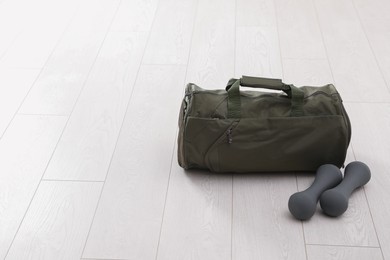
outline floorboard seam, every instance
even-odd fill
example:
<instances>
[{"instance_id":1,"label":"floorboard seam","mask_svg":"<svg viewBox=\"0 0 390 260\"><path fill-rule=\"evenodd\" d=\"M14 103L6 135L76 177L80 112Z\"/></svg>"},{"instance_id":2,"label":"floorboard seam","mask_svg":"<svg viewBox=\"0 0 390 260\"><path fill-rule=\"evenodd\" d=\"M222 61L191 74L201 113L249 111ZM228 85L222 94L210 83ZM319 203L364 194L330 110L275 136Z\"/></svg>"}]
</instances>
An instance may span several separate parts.
<instances>
[{"instance_id":1,"label":"floorboard seam","mask_svg":"<svg viewBox=\"0 0 390 260\"><path fill-rule=\"evenodd\" d=\"M311 243L306 244L310 246L314 246L331 247L340 247L357 248L366 248L381 249L380 246L375 246L359 245L361 246L357 245L344 245L328 244L321 244Z\"/></svg>"}]
</instances>

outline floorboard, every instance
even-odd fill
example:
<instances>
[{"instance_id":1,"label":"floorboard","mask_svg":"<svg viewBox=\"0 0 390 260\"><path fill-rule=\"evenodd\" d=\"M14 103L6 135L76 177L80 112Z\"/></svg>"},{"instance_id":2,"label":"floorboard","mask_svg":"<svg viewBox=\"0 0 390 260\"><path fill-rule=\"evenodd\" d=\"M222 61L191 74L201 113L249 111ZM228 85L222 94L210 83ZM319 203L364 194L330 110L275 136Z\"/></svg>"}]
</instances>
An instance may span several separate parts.
<instances>
[{"instance_id":1,"label":"floorboard","mask_svg":"<svg viewBox=\"0 0 390 260\"><path fill-rule=\"evenodd\" d=\"M273 0L236 0L236 26L275 26L276 22L275 5Z\"/></svg>"},{"instance_id":2,"label":"floorboard","mask_svg":"<svg viewBox=\"0 0 390 260\"><path fill-rule=\"evenodd\" d=\"M203 88L208 89L224 88L228 80L234 76L235 38L235 4L233 0L223 1L219 0L210 2L205 0L199 0L196 20L192 39L190 55L188 64L186 81L198 84Z\"/></svg>"},{"instance_id":3,"label":"floorboard","mask_svg":"<svg viewBox=\"0 0 390 260\"><path fill-rule=\"evenodd\" d=\"M84 182L67 182L43 181L40 185L15 239L6 259L58 259L60 255L62 259L79 259L81 255L96 206L101 191L102 183Z\"/></svg>"},{"instance_id":4,"label":"floorboard","mask_svg":"<svg viewBox=\"0 0 390 260\"><path fill-rule=\"evenodd\" d=\"M344 260L367 259L379 259L377 260L383 259L381 252L379 248L361 247L343 247L308 245L307 248L308 256L308 260Z\"/></svg>"},{"instance_id":5,"label":"floorboard","mask_svg":"<svg viewBox=\"0 0 390 260\"><path fill-rule=\"evenodd\" d=\"M281 54L283 58L317 59L322 58L326 58L326 54L322 40L321 33L317 20L315 9L311 0L275 0L278 27L281 50Z\"/></svg>"},{"instance_id":6,"label":"floorboard","mask_svg":"<svg viewBox=\"0 0 390 260\"><path fill-rule=\"evenodd\" d=\"M333 79L332 72L330 69L328 61L325 59L283 59L283 81L288 84L293 84L296 86L323 86L327 84L335 84L336 89L338 89L337 83L336 85Z\"/></svg>"},{"instance_id":7,"label":"floorboard","mask_svg":"<svg viewBox=\"0 0 390 260\"><path fill-rule=\"evenodd\" d=\"M28 93L35 81L38 76L40 71L35 69L0 69L0 138L4 133L11 121L21 105L24 99Z\"/></svg>"},{"instance_id":8,"label":"floorboard","mask_svg":"<svg viewBox=\"0 0 390 260\"><path fill-rule=\"evenodd\" d=\"M24 215L37 188L42 177L53 150L59 138L66 121L66 117L30 116L24 116L18 115L14 119L1 140L0 141L0 242L0 259L4 258L23 219Z\"/></svg>"},{"instance_id":9,"label":"floorboard","mask_svg":"<svg viewBox=\"0 0 390 260\"><path fill-rule=\"evenodd\" d=\"M381 19L386 18L388 17L388 13L390 10L390 2L386 0L374 0L370 1L360 0L352 0L361 18L366 19Z\"/></svg>"},{"instance_id":10,"label":"floorboard","mask_svg":"<svg viewBox=\"0 0 390 260\"><path fill-rule=\"evenodd\" d=\"M118 11L119 5L122 0L84 0L80 2L80 6L71 21L67 28L67 31L74 32L83 32L87 31L98 32L106 32L110 27Z\"/></svg>"},{"instance_id":11,"label":"floorboard","mask_svg":"<svg viewBox=\"0 0 390 260\"><path fill-rule=\"evenodd\" d=\"M193 25L195 17L198 0L184 0L180 1L172 0L160 0L160 3L155 15L153 24L144 57L143 64L187 64Z\"/></svg>"},{"instance_id":12,"label":"floorboard","mask_svg":"<svg viewBox=\"0 0 390 260\"><path fill-rule=\"evenodd\" d=\"M387 84L388 89L390 92L390 73L387 72L390 71L390 45L386 43L390 41L390 19L369 19L361 21L363 26L365 33L368 38L371 47L377 61L382 74Z\"/></svg>"},{"instance_id":13,"label":"floorboard","mask_svg":"<svg viewBox=\"0 0 390 260\"><path fill-rule=\"evenodd\" d=\"M150 31L155 14L158 6L159 0L122 0L117 13L110 28L111 31L142 31L146 32Z\"/></svg>"},{"instance_id":14,"label":"floorboard","mask_svg":"<svg viewBox=\"0 0 390 260\"><path fill-rule=\"evenodd\" d=\"M23 15L27 15L26 10L21 12L19 6L21 3L18 1L0 1L0 31L1 35L0 46L0 61L18 35L22 31L24 24L24 19L20 19ZM29 8L32 4L32 1L23 1L22 4L30 2ZM21 15L14 15L18 13Z\"/></svg>"},{"instance_id":15,"label":"floorboard","mask_svg":"<svg viewBox=\"0 0 390 260\"><path fill-rule=\"evenodd\" d=\"M128 33L116 32L108 35L78 101L51 161L45 174L45 179L78 180L104 180L106 175L119 133L137 74L147 36L143 33Z\"/></svg>"},{"instance_id":16,"label":"floorboard","mask_svg":"<svg viewBox=\"0 0 390 260\"><path fill-rule=\"evenodd\" d=\"M232 259L305 259L305 247L302 226L301 222L294 219L290 214L288 210L287 204L289 196L297 191L296 184L296 178L294 173L288 173L284 174L265 174L259 175L249 174L235 175L233 185L233 246L232 250L233 254Z\"/></svg>"},{"instance_id":17,"label":"floorboard","mask_svg":"<svg viewBox=\"0 0 390 260\"><path fill-rule=\"evenodd\" d=\"M317 0L316 3L319 19L329 59L335 82L345 101L358 102L379 102L390 101L390 93L386 85L368 41L361 26L353 6L349 0L333 1L329 1ZM338 12L332 12L337 8Z\"/></svg>"},{"instance_id":18,"label":"floorboard","mask_svg":"<svg viewBox=\"0 0 390 260\"><path fill-rule=\"evenodd\" d=\"M118 3L117 1L106 1L102 0L91 7L86 0L84 1L72 19L71 24L47 61L43 70L39 78L24 102L19 112L30 114L42 114L69 115L72 111L79 95L87 79L112 22ZM85 19L85 13L88 13L88 19ZM77 23L77 27L73 25Z\"/></svg>"},{"instance_id":19,"label":"floorboard","mask_svg":"<svg viewBox=\"0 0 390 260\"><path fill-rule=\"evenodd\" d=\"M90 71L93 65L104 38L104 34L92 32L75 32L66 34L49 59L44 69L32 88L18 113L35 114L70 115L78 97L88 77Z\"/></svg>"},{"instance_id":20,"label":"floorboard","mask_svg":"<svg viewBox=\"0 0 390 260\"><path fill-rule=\"evenodd\" d=\"M211 174L207 172L194 170L186 172L176 162L177 154L175 153L173 159L169 188L165 210L158 252L157 259L222 259L231 259L231 253L232 189L232 179L231 174Z\"/></svg>"},{"instance_id":21,"label":"floorboard","mask_svg":"<svg viewBox=\"0 0 390 260\"><path fill-rule=\"evenodd\" d=\"M35 11L35 16L28 19L29 16L19 18L25 21L32 21L29 23L27 22L24 26L23 30L17 36L8 49L0 61L0 67L15 68L35 68L40 69L45 65L46 61L61 38L71 19L77 10L77 1L72 0L68 2L52 1L45 1L36 11L33 7L32 13Z\"/></svg>"},{"instance_id":22,"label":"floorboard","mask_svg":"<svg viewBox=\"0 0 390 260\"><path fill-rule=\"evenodd\" d=\"M236 61L235 74L238 77L242 75L247 75L264 77L275 78L282 78L282 68L277 29L276 26L246 27L240 26L236 28Z\"/></svg>"}]
</instances>

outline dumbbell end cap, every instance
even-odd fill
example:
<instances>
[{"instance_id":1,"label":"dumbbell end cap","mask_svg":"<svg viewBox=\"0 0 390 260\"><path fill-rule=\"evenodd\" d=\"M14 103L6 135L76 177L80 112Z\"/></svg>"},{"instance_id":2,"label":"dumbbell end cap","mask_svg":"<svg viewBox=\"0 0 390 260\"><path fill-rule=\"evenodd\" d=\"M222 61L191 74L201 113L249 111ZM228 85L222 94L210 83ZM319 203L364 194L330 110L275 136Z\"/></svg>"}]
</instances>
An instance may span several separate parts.
<instances>
[{"instance_id":1,"label":"dumbbell end cap","mask_svg":"<svg viewBox=\"0 0 390 260\"><path fill-rule=\"evenodd\" d=\"M289 198L288 205L289 210L294 217L300 220L305 220L309 219L314 215L316 208L316 203L312 201L310 197L305 194L301 192L299 192L294 194Z\"/></svg>"},{"instance_id":2,"label":"dumbbell end cap","mask_svg":"<svg viewBox=\"0 0 390 260\"><path fill-rule=\"evenodd\" d=\"M323 193L320 198L320 205L324 213L329 216L333 217L337 217L341 215L347 210L348 206L348 198L345 198L344 195L334 190L328 190Z\"/></svg>"}]
</instances>

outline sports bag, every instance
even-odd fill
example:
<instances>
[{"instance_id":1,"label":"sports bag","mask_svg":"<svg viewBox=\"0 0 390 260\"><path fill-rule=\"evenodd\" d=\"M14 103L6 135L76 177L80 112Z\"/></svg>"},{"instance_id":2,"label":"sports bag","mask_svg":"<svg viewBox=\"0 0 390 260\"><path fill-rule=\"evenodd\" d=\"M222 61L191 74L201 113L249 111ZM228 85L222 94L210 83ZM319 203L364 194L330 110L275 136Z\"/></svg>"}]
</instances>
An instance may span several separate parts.
<instances>
[{"instance_id":1,"label":"sports bag","mask_svg":"<svg viewBox=\"0 0 390 260\"><path fill-rule=\"evenodd\" d=\"M178 161L181 167L188 169L193 168L208 169L214 172L261 172L314 171L323 164L333 164L339 167L343 166L351 136L351 125L340 95L332 84L320 87L306 86L298 88L290 84L285 84L279 79L261 78L244 76L240 79L230 79L225 90L206 90L192 83L187 85L179 116L178 153ZM247 91L240 90L240 86L277 90L283 91L278 93L273 92Z\"/></svg>"}]
</instances>

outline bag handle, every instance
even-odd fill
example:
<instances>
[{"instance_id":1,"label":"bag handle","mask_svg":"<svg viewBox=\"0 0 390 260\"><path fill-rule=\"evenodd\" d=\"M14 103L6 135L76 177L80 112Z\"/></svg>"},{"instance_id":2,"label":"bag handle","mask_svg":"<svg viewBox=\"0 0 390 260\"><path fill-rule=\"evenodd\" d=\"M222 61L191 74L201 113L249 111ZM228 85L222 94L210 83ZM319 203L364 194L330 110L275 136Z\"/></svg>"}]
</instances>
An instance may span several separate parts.
<instances>
[{"instance_id":1,"label":"bag handle","mask_svg":"<svg viewBox=\"0 0 390 260\"><path fill-rule=\"evenodd\" d=\"M303 116L303 101L304 95L303 91L296 87L292 85L285 84L279 79L263 78L244 76L240 79L230 79L227 85L226 90L228 93L228 118L241 118L241 110L240 89L240 85L245 87L262 88L284 91L291 100L291 109L290 116Z\"/></svg>"},{"instance_id":2,"label":"bag handle","mask_svg":"<svg viewBox=\"0 0 390 260\"><path fill-rule=\"evenodd\" d=\"M289 95L290 87L290 85L286 84L283 83L281 79L265 78L255 77L243 76L240 80L240 85L242 86L256 88L263 88L277 90L281 90L285 92ZM233 79L230 79L227 85L226 90L228 91L230 88L238 79L237 79L231 78Z\"/></svg>"}]
</instances>

